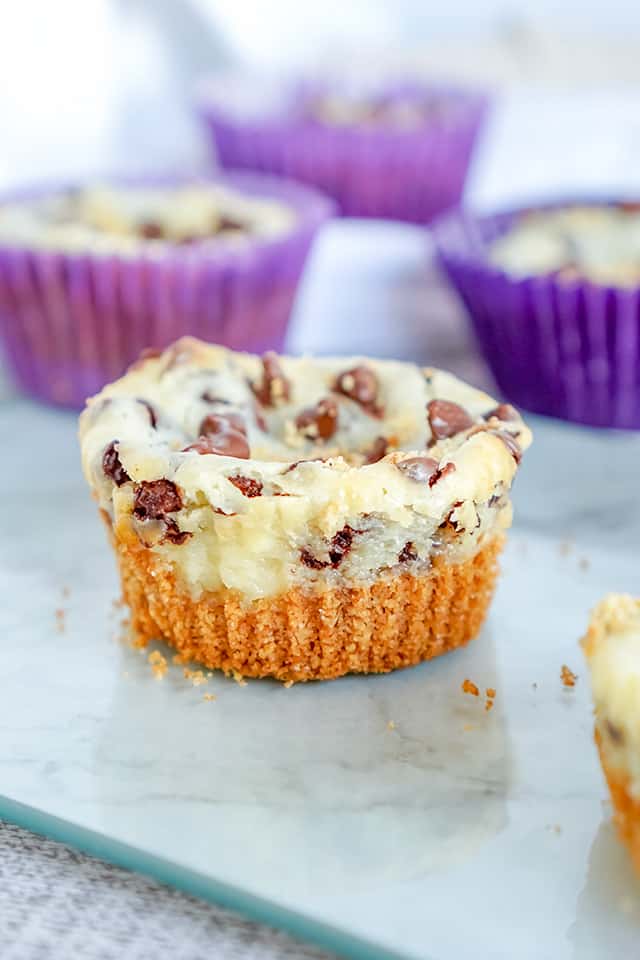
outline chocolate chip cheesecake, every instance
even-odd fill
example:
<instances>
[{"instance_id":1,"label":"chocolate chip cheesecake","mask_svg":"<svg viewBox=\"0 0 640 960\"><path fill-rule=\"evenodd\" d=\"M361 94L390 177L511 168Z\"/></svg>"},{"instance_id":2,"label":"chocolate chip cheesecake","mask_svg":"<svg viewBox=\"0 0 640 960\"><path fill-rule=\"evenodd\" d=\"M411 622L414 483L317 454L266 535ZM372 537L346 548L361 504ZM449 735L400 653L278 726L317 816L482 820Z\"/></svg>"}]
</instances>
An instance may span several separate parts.
<instances>
[{"instance_id":1,"label":"chocolate chip cheesecake","mask_svg":"<svg viewBox=\"0 0 640 960\"><path fill-rule=\"evenodd\" d=\"M526 212L516 219L507 231L494 242L490 254L491 262L511 275L518 277L552 275L563 281L587 280L597 284L626 287L640 284L640 206L636 203L602 204L594 203L559 207Z\"/></svg>"},{"instance_id":2,"label":"chocolate chip cheesecake","mask_svg":"<svg viewBox=\"0 0 640 960\"><path fill-rule=\"evenodd\" d=\"M291 229L295 221L294 211L287 205L276 200L245 193L229 185L212 181L195 181L189 183L169 185L96 184L69 190L55 191L26 199L0 203L0 244L25 245L37 249L71 252L75 251L126 255L167 245L182 246L216 240L236 245L254 238L280 236Z\"/></svg>"},{"instance_id":3,"label":"chocolate chip cheesecake","mask_svg":"<svg viewBox=\"0 0 640 960\"><path fill-rule=\"evenodd\" d=\"M590 671L593 696L595 704L595 734L601 760L613 803L616 823L620 836L631 852L636 867L640 872L640 601L626 595L610 594L593 611L588 631L582 642Z\"/></svg>"},{"instance_id":4,"label":"chocolate chip cheesecake","mask_svg":"<svg viewBox=\"0 0 640 960\"><path fill-rule=\"evenodd\" d=\"M433 657L469 641L479 630L491 598L497 571L496 559L511 521L510 487L531 434L515 410L443 372L392 361L295 358L239 354L186 337L161 354L146 354L126 375L90 400L80 422L83 469L111 534L137 641L163 638L186 657L240 676L272 676L287 681L335 677L352 672L383 672Z\"/></svg>"}]
</instances>

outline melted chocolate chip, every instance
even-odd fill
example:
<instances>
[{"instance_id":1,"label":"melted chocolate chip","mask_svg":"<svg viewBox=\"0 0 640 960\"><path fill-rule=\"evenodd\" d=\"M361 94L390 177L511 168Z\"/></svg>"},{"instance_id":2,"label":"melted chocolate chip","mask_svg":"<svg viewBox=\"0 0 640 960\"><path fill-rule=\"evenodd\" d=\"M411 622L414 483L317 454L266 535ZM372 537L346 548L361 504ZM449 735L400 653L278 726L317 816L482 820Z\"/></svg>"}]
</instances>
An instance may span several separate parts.
<instances>
[{"instance_id":1,"label":"melted chocolate chip","mask_svg":"<svg viewBox=\"0 0 640 960\"><path fill-rule=\"evenodd\" d=\"M218 396L212 393L208 390L205 390L201 395L201 400L208 403L215 404L226 405L230 405L231 401Z\"/></svg>"},{"instance_id":2,"label":"melted chocolate chip","mask_svg":"<svg viewBox=\"0 0 640 960\"><path fill-rule=\"evenodd\" d=\"M332 398L326 398L319 401L314 407L303 410L298 416L295 421L297 429L306 437L313 440L326 440L333 436L337 429L338 421L338 406Z\"/></svg>"},{"instance_id":3,"label":"melted chocolate chip","mask_svg":"<svg viewBox=\"0 0 640 960\"><path fill-rule=\"evenodd\" d=\"M302 459L292 463L283 471L283 475L285 475L297 468L301 464L305 463L320 462L325 462L324 458L316 458Z\"/></svg>"},{"instance_id":4,"label":"melted chocolate chip","mask_svg":"<svg viewBox=\"0 0 640 960\"><path fill-rule=\"evenodd\" d=\"M455 436L459 433L472 427L475 422L464 408L453 402L445 400L433 400L428 403L427 408L428 421L432 436L431 445L437 441Z\"/></svg>"},{"instance_id":5,"label":"melted chocolate chip","mask_svg":"<svg viewBox=\"0 0 640 960\"><path fill-rule=\"evenodd\" d=\"M234 412L223 415L217 415L213 414L205 417L200 426L200 432L202 436L208 443L208 449L198 451L244 459L248 459L250 455L250 450L247 438L244 418ZM201 441L199 441L190 448L195 449Z\"/></svg>"},{"instance_id":6,"label":"melted chocolate chip","mask_svg":"<svg viewBox=\"0 0 640 960\"><path fill-rule=\"evenodd\" d=\"M365 366L359 366L340 373L335 381L334 388L337 392L351 399L357 403L365 410L372 415L381 416L382 410L377 404L377 398L379 386L377 375L371 369Z\"/></svg>"},{"instance_id":7,"label":"melted chocolate chip","mask_svg":"<svg viewBox=\"0 0 640 960\"><path fill-rule=\"evenodd\" d=\"M425 483L431 480L429 479L438 472L438 463L435 459L428 457L413 457L397 462L395 465L407 478L417 483Z\"/></svg>"},{"instance_id":8,"label":"melted chocolate chip","mask_svg":"<svg viewBox=\"0 0 640 960\"><path fill-rule=\"evenodd\" d=\"M246 435L246 426L245 419L239 413L226 413L224 414L211 414L205 417L201 423L199 429L199 434L202 436L215 435L224 432L230 428L238 432Z\"/></svg>"},{"instance_id":9,"label":"melted chocolate chip","mask_svg":"<svg viewBox=\"0 0 640 960\"><path fill-rule=\"evenodd\" d=\"M320 570L329 567L336 569L351 550L354 536L361 532L352 528L347 524L339 531L332 538L329 549L329 561L322 560L316 557L306 548L302 548L300 552L300 559L303 564L312 569Z\"/></svg>"},{"instance_id":10,"label":"melted chocolate chip","mask_svg":"<svg viewBox=\"0 0 640 960\"><path fill-rule=\"evenodd\" d=\"M157 428L157 420L155 412L153 408L149 402L142 398L137 398L137 402L144 406L147 410L149 416L151 427L155 429Z\"/></svg>"},{"instance_id":11,"label":"melted chocolate chip","mask_svg":"<svg viewBox=\"0 0 640 960\"><path fill-rule=\"evenodd\" d=\"M102 466L104 473L113 480L118 487L131 480L131 478L124 468L120 460L116 445L119 441L115 440L108 445L103 453Z\"/></svg>"},{"instance_id":12,"label":"melted chocolate chip","mask_svg":"<svg viewBox=\"0 0 640 960\"><path fill-rule=\"evenodd\" d=\"M508 432L501 430L490 430L489 433L500 438L514 458L517 465L522 461L522 451L516 439Z\"/></svg>"},{"instance_id":13,"label":"melted chocolate chip","mask_svg":"<svg viewBox=\"0 0 640 960\"><path fill-rule=\"evenodd\" d=\"M244 231L246 227L244 223L228 215L221 214L215 225L217 232L230 231Z\"/></svg>"},{"instance_id":14,"label":"melted chocolate chip","mask_svg":"<svg viewBox=\"0 0 640 960\"><path fill-rule=\"evenodd\" d=\"M494 418L507 422L518 420L518 414L514 407L509 404L502 403L484 414L484 419L487 420Z\"/></svg>"},{"instance_id":15,"label":"melted chocolate chip","mask_svg":"<svg viewBox=\"0 0 640 960\"><path fill-rule=\"evenodd\" d=\"M252 383L251 387L257 399L263 406L270 407L289 401L290 397L290 383L284 375L277 355L272 352L267 352L262 359L263 372L261 381L257 383Z\"/></svg>"},{"instance_id":16,"label":"melted chocolate chip","mask_svg":"<svg viewBox=\"0 0 640 960\"><path fill-rule=\"evenodd\" d=\"M306 548L302 548L300 551L300 559L303 564L308 567L317 570L326 568L330 565L329 561L323 561L317 558Z\"/></svg>"},{"instance_id":17,"label":"melted chocolate chip","mask_svg":"<svg viewBox=\"0 0 640 960\"><path fill-rule=\"evenodd\" d=\"M439 467L429 478L428 483L430 488L434 486L441 478L454 472L456 468L454 463L448 462L443 467Z\"/></svg>"},{"instance_id":18,"label":"melted chocolate chip","mask_svg":"<svg viewBox=\"0 0 640 960\"><path fill-rule=\"evenodd\" d=\"M162 537L162 542L168 541L175 545L181 545L192 536L192 533L187 531L180 531L180 530L176 522L172 518L164 517L163 521L165 525L165 531Z\"/></svg>"},{"instance_id":19,"label":"melted chocolate chip","mask_svg":"<svg viewBox=\"0 0 640 960\"><path fill-rule=\"evenodd\" d=\"M624 737L622 731L607 718L605 721L605 728L609 737L614 743L618 744L622 744L624 741Z\"/></svg>"},{"instance_id":20,"label":"melted chocolate chip","mask_svg":"<svg viewBox=\"0 0 640 960\"><path fill-rule=\"evenodd\" d=\"M381 460L386 454L388 450L388 440L384 437L380 436L375 439L370 449L364 455L365 457L364 464L372 464Z\"/></svg>"},{"instance_id":21,"label":"melted chocolate chip","mask_svg":"<svg viewBox=\"0 0 640 960\"><path fill-rule=\"evenodd\" d=\"M227 478L233 485L241 491L244 496L251 498L257 497L262 494L263 486L261 482L252 478L240 475Z\"/></svg>"},{"instance_id":22,"label":"melted chocolate chip","mask_svg":"<svg viewBox=\"0 0 640 960\"><path fill-rule=\"evenodd\" d=\"M162 225L153 221L147 221L138 225L137 232L142 238L150 240L158 240L163 239L165 235L164 230Z\"/></svg>"},{"instance_id":23,"label":"melted chocolate chip","mask_svg":"<svg viewBox=\"0 0 640 960\"><path fill-rule=\"evenodd\" d=\"M349 525L345 525L342 530L337 532L332 539L329 554L332 567L336 568L342 561L351 549L354 535L360 531L353 530Z\"/></svg>"},{"instance_id":24,"label":"melted chocolate chip","mask_svg":"<svg viewBox=\"0 0 640 960\"><path fill-rule=\"evenodd\" d=\"M142 481L136 490L133 513L139 520L156 519L164 519L166 514L180 510L182 506L182 498L178 487L171 481L164 478L152 481Z\"/></svg>"},{"instance_id":25,"label":"melted chocolate chip","mask_svg":"<svg viewBox=\"0 0 640 960\"><path fill-rule=\"evenodd\" d=\"M407 541L398 556L398 562L402 563L414 561L419 557L411 541Z\"/></svg>"}]
</instances>

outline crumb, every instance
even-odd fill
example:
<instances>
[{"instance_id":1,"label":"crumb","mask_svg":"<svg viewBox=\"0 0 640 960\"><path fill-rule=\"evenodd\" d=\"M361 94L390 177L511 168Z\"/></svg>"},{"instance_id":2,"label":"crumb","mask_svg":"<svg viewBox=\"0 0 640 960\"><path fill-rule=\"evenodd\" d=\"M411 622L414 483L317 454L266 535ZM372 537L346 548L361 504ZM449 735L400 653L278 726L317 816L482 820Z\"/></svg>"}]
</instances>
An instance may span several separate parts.
<instances>
[{"instance_id":1,"label":"crumb","mask_svg":"<svg viewBox=\"0 0 640 960\"><path fill-rule=\"evenodd\" d=\"M572 541L568 540L564 540L559 543L559 552L561 556L568 556L573 549L573 545Z\"/></svg>"},{"instance_id":2,"label":"crumb","mask_svg":"<svg viewBox=\"0 0 640 960\"><path fill-rule=\"evenodd\" d=\"M467 678L462 682L461 688L463 693L472 695L475 697L479 697L479 689L477 685Z\"/></svg>"},{"instance_id":3,"label":"crumb","mask_svg":"<svg viewBox=\"0 0 640 960\"><path fill-rule=\"evenodd\" d=\"M185 667L183 671L184 678L191 680L193 686L199 686L208 681L202 670L192 670L187 667Z\"/></svg>"},{"instance_id":4,"label":"crumb","mask_svg":"<svg viewBox=\"0 0 640 960\"><path fill-rule=\"evenodd\" d=\"M168 666L166 658L157 649L148 654L147 659L152 669L152 671L156 679L162 679L166 674L168 670Z\"/></svg>"},{"instance_id":5,"label":"crumb","mask_svg":"<svg viewBox=\"0 0 640 960\"><path fill-rule=\"evenodd\" d=\"M285 689L289 689L290 688L294 685L294 681L290 679L284 682L283 685Z\"/></svg>"},{"instance_id":6,"label":"crumb","mask_svg":"<svg viewBox=\"0 0 640 960\"><path fill-rule=\"evenodd\" d=\"M213 672L211 671L207 671L207 678L211 678L213 676Z\"/></svg>"},{"instance_id":7,"label":"crumb","mask_svg":"<svg viewBox=\"0 0 640 960\"><path fill-rule=\"evenodd\" d=\"M485 692L486 692L486 696L491 699L495 699L496 695L496 691L495 688L487 688Z\"/></svg>"},{"instance_id":8,"label":"crumb","mask_svg":"<svg viewBox=\"0 0 640 960\"><path fill-rule=\"evenodd\" d=\"M112 606L114 610L119 610L124 604L124 600L120 597L112 599Z\"/></svg>"},{"instance_id":9,"label":"crumb","mask_svg":"<svg viewBox=\"0 0 640 960\"><path fill-rule=\"evenodd\" d=\"M231 675L238 685L243 687L247 685L247 681L244 678L239 672L234 670Z\"/></svg>"},{"instance_id":10,"label":"crumb","mask_svg":"<svg viewBox=\"0 0 640 960\"><path fill-rule=\"evenodd\" d=\"M475 729L475 725L467 723L463 727L463 731L467 732L472 731Z\"/></svg>"},{"instance_id":11,"label":"crumb","mask_svg":"<svg viewBox=\"0 0 640 960\"><path fill-rule=\"evenodd\" d=\"M188 658L184 654L180 653L175 653L172 657L172 663L175 665L182 665L188 662Z\"/></svg>"},{"instance_id":12,"label":"crumb","mask_svg":"<svg viewBox=\"0 0 640 960\"><path fill-rule=\"evenodd\" d=\"M560 676L561 680L563 684L566 688L571 688L575 686L578 678L576 674L574 674L566 664L563 664L561 669Z\"/></svg>"},{"instance_id":13,"label":"crumb","mask_svg":"<svg viewBox=\"0 0 640 960\"><path fill-rule=\"evenodd\" d=\"M203 700L209 702L215 701L217 697L213 694L209 693L205 693L203 696Z\"/></svg>"},{"instance_id":14,"label":"crumb","mask_svg":"<svg viewBox=\"0 0 640 960\"><path fill-rule=\"evenodd\" d=\"M68 598L70 596L71 590L69 586L65 584L62 588L62 595L64 598Z\"/></svg>"},{"instance_id":15,"label":"crumb","mask_svg":"<svg viewBox=\"0 0 640 960\"><path fill-rule=\"evenodd\" d=\"M491 699L487 699L485 703L485 711L487 712L491 711L494 705L494 700Z\"/></svg>"},{"instance_id":16,"label":"crumb","mask_svg":"<svg viewBox=\"0 0 640 960\"><path fill-rule=\"evenodd\" d=\"M590 566L590 561L588 557L581 557L579 561L579 566L581 570L585 571L589 570Z\"/></svg>"},{"instance_id":17,"label":"crumb","mask_svg":"<svg viewBox=\"0 0 640 960\"><path fill-rule=\"evenodd\" d=\"M393 720L389 720L387 726L389 730L394 730L396 725L395 726L395 722Z\"/></svg>"},{"instance_id":18,"label":"crumb","mask_svg":"<svg viewBox=\"0 0 640 960\"><path fill-rule=\"evenodd\" d=\"M124 679L128 679L130 675L128 671L123 671L122 676Z\"/></svg>"},{"instance_id":19,"label":"crumb","mask_svg":"<svg viewBox=\"0 0 640 960\"><path fill-rule=\"evenodd\" d=\"M558 824L548 824L546 827L547 831L553 832L559 836L562 832L562 827Z\"/></svg>"},{"instance_id":20,"label":"crumb","mask_svg":"<svg viewBox=\"0 0 640 960\"><path fill-rule=\"evenodd\" d=\"M56 629L58 633L64 633L65 629L65 609L59 608L55 610L56 625Z\"/></svg>"},{"instance_id":21,"label":"crumb","mask_svg":"<svg viewBox=\"0 0 640 960\"><path fill-rule=\"evenodd\" d=\"M538 685L537 682L533 682L532 684L532 688L533 690L537 690Z\"/></svg>"}]
</instances>

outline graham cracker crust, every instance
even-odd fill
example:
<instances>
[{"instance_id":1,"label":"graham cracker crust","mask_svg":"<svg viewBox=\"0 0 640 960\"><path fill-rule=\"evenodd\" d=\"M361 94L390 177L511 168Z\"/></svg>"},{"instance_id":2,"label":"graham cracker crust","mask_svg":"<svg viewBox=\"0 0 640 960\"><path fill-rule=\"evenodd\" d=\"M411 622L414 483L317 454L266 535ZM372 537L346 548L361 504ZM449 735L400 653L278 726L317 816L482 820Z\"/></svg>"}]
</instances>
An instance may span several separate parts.
<instances>
[{"instance_id":1,"label":"graham cracker crust","mask_svg":"<svg viewBox=\"0 0 640 960\"><path fill-rule=\"evenodd\" d=\"M273 677L286 682L334 678L350 673L383 673L434 657L467 643L479 632L492 597L498 570L497 559L504 537L497 537L487 542L474 557L456 565L437 557L428 573L418 577L405 572L368 586L307 591L295 587L277 596L245 602L237 592L225 589L207 593L195 602L176 580L173 570L141 545L115 540L125 601L131 609L131 625L136 644L145 645L152 640L164 640L187 659L227 673L247 677Z\"/></svg>"},{"instance_id":2,"label":"graham cracker crust","mask_svg":"<svg viewBox=\"0 0 640 960\"><path fill-rule=\"evenodd\" d=\"M633 796L630 789L630 782L629 777L612 768L607 762L599 734L596 730L595 740L598 746L602 766L609 789L614 810L614 820L619 836L629 851L636 870L640 875L640 798Z\"/></svg>"}]
</instances>

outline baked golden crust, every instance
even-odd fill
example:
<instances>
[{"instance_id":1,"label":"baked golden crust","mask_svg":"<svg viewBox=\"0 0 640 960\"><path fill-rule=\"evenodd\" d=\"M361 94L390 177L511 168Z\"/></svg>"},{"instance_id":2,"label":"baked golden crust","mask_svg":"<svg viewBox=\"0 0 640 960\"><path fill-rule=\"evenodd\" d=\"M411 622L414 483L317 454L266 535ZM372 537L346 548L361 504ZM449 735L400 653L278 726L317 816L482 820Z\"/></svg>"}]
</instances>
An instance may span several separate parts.
<instances>
[{"instance_id":1,"label":"baked golden crust","mask_svg":"<svg viewBox=\"0 0 640 960\"><path fill-rule=\"evenodd\" d=\"M632 796L630 785L630 778L619 770L613 768L607 761L606 751L603 747L600 733L596 730L595 737L599 752L602 766L608 785L614 810L614 819L620 838L629 850L636 870L640 873L640 798Z\"/></svg>"},{"instance_id":2,"label":"baked golden crust","mask_svg":"<svg viewBox=\"0 0 640 960\"><path fill-rule=\"evenodd\" d=\"M296 587L277 595L247 602L235 591L224 589L203 594L196 602L177 581L173 570L153 552L130 540L114 539L125 600L130 607L133 637L140 646L162 638L188 659L225 672L248 677L274 677L285 682L335 678L348 673L382 673L421 662L467 643L478 633L492 597L498 569L497 559L504 537L490 539L475 556L455 565L438 556L428 572L419 576L403 572L367 586L331 588L308 591Z\"/></svg>"}]
</instances>

